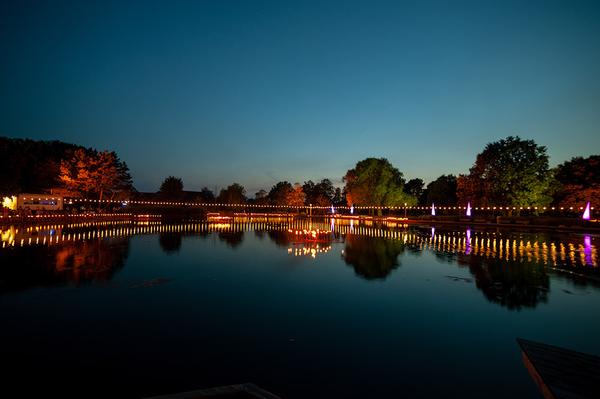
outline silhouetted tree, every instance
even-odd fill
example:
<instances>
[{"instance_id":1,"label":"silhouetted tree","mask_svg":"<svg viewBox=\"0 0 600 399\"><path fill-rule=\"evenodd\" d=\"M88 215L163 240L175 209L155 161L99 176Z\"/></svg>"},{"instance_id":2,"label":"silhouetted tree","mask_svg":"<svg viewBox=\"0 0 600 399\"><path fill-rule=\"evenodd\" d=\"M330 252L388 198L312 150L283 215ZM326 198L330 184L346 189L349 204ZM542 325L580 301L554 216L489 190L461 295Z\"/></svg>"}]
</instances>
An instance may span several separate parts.
<instances>
[{"instance_id":1,"label":"silhouetted tree","mask_svg":"<svg viewBox=\"0 0 600 399\"><path fill-rule=\"evenodd\" d=\"M23 192L38 193L53 188L58 187L61 183L59 179L61 160L72 159L74 152L78 149L92 152L80 146L56 141L36 141L28 139L15 139L0 137L0 196L11 195Z\"/></svg>"},{"instance_id":2,"label":"silhouetted tree","mask_svg":"<svg viewBox=\"0 0 600 399\"><path fill-rule=\"evenodd\" d=\"M441 205L456 205L457 201L457 178L453 175L442 175L427 185L426 194L426 204L435 203Z\"/></svg>"},{"instance_id":3,"label":"silhouetted tree","mask_svg":"<svg viewBox=\"0 0 600 399\"><path fill-rule=\"evenodd\" d=\"M206 187L203 187L200 192L198 196L198 200L203 203L213 203L215 200L215 195L211 190Z\"/></svg>"},{"instance_id":4,"label":"silhouetted tree","mask_svg":"<svg viewBox=\"0 0 600 399\"><path fill-rule=\"evenodd\" d=\"M481 206L541 206L549 204L551 200L550 191L553 179L548 166L548 158L545 147L537 145L533 140L523 140L518 137L509 136L505 139L487 144L483 152L478 154L475 162L468 175L460 175L457 182L458 198L461 204L469 201L477 203Z\"/></svg>"},{"instance_id":5,"label":"silhouetted tree","mask_svg":"<svg viewBox=\"0 0 600 399\"><path fill-rule=\"evenodd\" d=\"M183 194L183 189L184 185L182 179L174 176L169 176L164 179L159 189L159 193L162 198L169 199L178 199L182 198Z\"/></svg>"},{"instance_id":6,"label":"silhouetted tree","mask_svg":"<svg viewBox=\"0 0 600 399\"><path fill-rule=\"evenodd\" d=\"M424 184L424 183L422 179L418 178L415 178L410 180L405 184L404 189L406 193L418 199L422 196L424 189L423 190Z\"/></svg>"},{"instance_id":7,"label":"silhouetted tree","mask_svg":"<svg viewBox=\"0 0 600 399\"><path fill-rule=\"evenodd\" d=\"M268 194L265 189L261 189L255 193L255 203L261 205L267 205L269 202Z\"/></svg>"},{"instance_id":8,"label":"silhouetted tree","mask_svg":"<svg viewBox=\"0 0 600 399\"><path fill-rule=\"evenodd\" d=\"M236 204L243 204L246 202L245 191L244 187L237 183L234 183L225 189L221 190L217 200L219 203Z\"/></svg>"}]
</instances>

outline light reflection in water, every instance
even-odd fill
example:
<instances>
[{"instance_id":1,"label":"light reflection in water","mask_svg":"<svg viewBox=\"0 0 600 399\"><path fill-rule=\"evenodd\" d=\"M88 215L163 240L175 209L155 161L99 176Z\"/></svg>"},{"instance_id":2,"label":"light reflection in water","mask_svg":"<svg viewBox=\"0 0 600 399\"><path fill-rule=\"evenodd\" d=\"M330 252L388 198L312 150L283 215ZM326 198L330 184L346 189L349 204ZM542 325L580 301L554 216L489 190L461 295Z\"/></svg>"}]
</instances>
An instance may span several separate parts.
<instances>
[{"instance_id":1,"label":"light reflection in water","mask_svg":"<svg viewBox=\"0 0 600 399\"><path fill-rule=\"evenodd\" d=\"M470 246L471 240L471 231L472 230L468 229L466 231L466 242L465 247L466 245L465 252L468 256L471 252L471 244Z\"/></svg>"},{"instance_id":2,"label":"light reflection in water","mask_svg":"<svg viewBox=\"0 0 600 399\"><path fill-rule=\"evenodd\" d=\"M598 266L598 252L594 237L588 234L583 237L583 243L572 236L550 237L546 234L533 235L510 232L466 230L462 233L451 229L436 231L436 227L431 227L430 235L424 236L419 228L410 228L405 224L394 222L378 224L371 221L338 219L330 218L329 223L318 221L254 218L228 223L197 222L173 225L156 222L136 225L126 221L33 226L25 228L10 227L0 230L2 248L33 245L52 245L71 242L145 234L179 233L183 234L232 233L260 230L284 230L292 229L329 231L333 239L350 235L377 237L401 241L405 244L416 246L421 250L456 253L517 262L536 262L556 267L565 266Z\"/></svg>"}]
</instances>

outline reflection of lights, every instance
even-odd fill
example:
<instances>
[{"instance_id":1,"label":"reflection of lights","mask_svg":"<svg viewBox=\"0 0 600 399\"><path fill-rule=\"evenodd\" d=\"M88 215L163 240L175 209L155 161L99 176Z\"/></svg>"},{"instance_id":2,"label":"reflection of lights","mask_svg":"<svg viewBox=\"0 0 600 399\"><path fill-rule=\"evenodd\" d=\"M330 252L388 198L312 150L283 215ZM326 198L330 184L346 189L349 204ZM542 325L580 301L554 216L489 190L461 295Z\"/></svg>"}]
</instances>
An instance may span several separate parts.
<instances>
[{"instance_id":1,"label":"reflection of lights","mask_svg":"<svg viewBox=\"0 0 600 399\"><path fill-rule=\"evenodd\" d=\"M431 227L431 239L433 240L435 236L435 227Z\"/></svg>"},{"instance_id":2,"label":"reflection of lights","mask_svg":"<svg viewBox=\"0 0 600 399\"><path fill-rule=\"evenodd\" d=\"M470 229L467 229L466 232L465 254L469 255L471 251L471 244L470 246L471 238L471 233Z\"/></svg>"},{"instance_id":3,"label":"reflection of lights","mask_svg":"<svg viewBox=\"0 0 600 399\"><path fill-rule=\"evenodd\" d=\"M584 260L586 265L594 265L592 253L592 249L591 236L585 234L584 239Z\"/></svg>"},{"instance_id":4,"label":"reflection of lights","mask_svg":"<svg viewBox=\"0 0 600 399\"><path fill-rule=\"evenodd\" d=\"M295 257L302 257L307 256L312 258L316 258L319 254L323 254L328 252L333 248L330 246L319 246L318 244L315 246L307 246L305 245L301 246L297 246L290 248L288 248L287 253Z\"/></svg>"}]
</instances>

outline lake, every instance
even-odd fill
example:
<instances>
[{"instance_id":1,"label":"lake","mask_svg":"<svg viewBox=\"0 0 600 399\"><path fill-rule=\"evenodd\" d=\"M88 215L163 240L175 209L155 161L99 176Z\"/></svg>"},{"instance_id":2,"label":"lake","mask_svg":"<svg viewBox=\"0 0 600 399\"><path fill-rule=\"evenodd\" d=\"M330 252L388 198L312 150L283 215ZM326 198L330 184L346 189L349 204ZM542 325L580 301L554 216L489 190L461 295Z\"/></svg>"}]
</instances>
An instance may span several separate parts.
<instances>
[{"instance_id":1,"label":"lake","mask_svg":"<svg viewBox=\"0 0 600 399\"><path fill-rule=\"evenodd\" d=\"M3 390L18 390L22 396L57 393L65 397L141 397L241 383L252 382L284 398L458 397L469 398L541 397L522 362L517 336L600 356L600 274L598 266L598 235L435 226L380 225L354 220L253 220L174 224L117 222L2 228L0 255L0 292L2 380Z\"/></svg>"}]
</instances>

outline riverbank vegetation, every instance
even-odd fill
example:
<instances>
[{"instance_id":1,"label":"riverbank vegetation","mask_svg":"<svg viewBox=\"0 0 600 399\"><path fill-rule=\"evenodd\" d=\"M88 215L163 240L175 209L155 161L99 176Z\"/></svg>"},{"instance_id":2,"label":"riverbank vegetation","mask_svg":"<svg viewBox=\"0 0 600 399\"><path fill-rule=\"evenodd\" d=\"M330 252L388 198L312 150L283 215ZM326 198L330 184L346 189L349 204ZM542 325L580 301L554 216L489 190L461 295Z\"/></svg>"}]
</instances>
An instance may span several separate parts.
<instances>
[{"instance_id":1,"label":"riverbank vegetation","mask_svg":"<svg viewBox=\"0 0 600 399\"><path fill-rule=\"evenodd\" d=\"M403 172L386 159L371 157L360 161L343 176L343 186L335 187L329 178L316 182L309 180L302 183L282 181L260 190L250 197L241 183L233 183L217 192L204 187L197 191L185 190L183 179L175 176L167 176L156 193L140 193L135 189L127 164L113 151L102 151L57 141L39 141L0 137L0 195L7 196L23 192L38 193L54 191L64 195L93 199L132 199L137 198L235 204L339 206L403 206L426 205L463 206L468 202L481 206L541 207L550 206L580 207L590 200L593 204L600 196L600 155L575 157L550 169L546 147L539 145L532 140L510 136L487 145L475 158L473 165L466 174L444 174L425 185L424 180L418 177L407 180Z\"/></svg>"}]
</instances>

